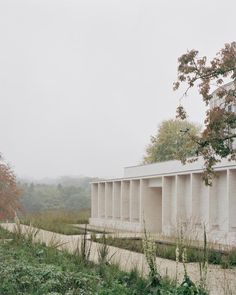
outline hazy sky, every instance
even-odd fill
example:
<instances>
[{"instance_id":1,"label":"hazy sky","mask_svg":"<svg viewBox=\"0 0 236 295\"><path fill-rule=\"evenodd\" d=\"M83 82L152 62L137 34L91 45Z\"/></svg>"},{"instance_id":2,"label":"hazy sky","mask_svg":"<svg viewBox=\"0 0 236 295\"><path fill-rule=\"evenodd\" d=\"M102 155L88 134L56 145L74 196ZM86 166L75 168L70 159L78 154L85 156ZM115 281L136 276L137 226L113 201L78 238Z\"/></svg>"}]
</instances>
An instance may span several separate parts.
<instances>
[{"instance_id":1,"label":"hazy sky","mask_svg":"<svg viewBox=\"0 0 236 295\"><path fill-rule=\"evenodd\" d=\"M181 92L172 92L172 84L176 77L177 58L188 49L199 49L202 55L213 56L225 43L234 41L236 36L236 1L200 0L196 1L188 0L152 0L92 0L0 0L0 151L19 176L46 177L54 177L62 175L81 175L107 177L122 176L124 166L139 164L141 160L150 137L156 130L161 121L175 116L175 111ZM203 122L204 108L196 92L184 101L189 112L190 119L196 122Z\"/></svg>"}]
</instances>

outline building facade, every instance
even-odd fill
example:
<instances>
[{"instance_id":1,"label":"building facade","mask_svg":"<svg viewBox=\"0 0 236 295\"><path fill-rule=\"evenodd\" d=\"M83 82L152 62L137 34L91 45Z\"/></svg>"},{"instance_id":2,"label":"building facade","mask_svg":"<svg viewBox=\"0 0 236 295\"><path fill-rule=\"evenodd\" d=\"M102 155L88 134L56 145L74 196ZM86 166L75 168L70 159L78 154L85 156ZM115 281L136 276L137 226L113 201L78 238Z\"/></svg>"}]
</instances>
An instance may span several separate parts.
<instances>
[{"instance_id":1,"label":"building facade","mask_svg":"<svg viewBox=\"0 0 236 295\"><path fill-rule=\"evenodd\" d=\"M92 183L92 212L90 220L91 225L122 230L141 232L143 231L145 221L145 227L149 232L156 233L162 233L166 235L174 235L179 225L186 227L191 226L194 231L201 233L204 224L207 230L209 239L215 241L226 244L236 244L236 163L225 161L222 162L215 167L216 176L211 187L205 185L202 180L203 162L200 158L197 162L182 165L179 161L172 161L124 168L124 178L105 180Z\"/></svg>"}]
</instances>

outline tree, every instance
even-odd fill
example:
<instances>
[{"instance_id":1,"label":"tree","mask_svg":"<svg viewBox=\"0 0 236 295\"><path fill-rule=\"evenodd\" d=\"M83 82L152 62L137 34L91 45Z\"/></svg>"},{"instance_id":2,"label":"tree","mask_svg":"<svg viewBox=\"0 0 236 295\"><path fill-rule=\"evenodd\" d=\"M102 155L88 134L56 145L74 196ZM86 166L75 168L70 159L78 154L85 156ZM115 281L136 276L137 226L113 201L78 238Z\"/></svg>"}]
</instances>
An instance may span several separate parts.
<instances>
[{"instance_id":1,"label":"tree","mask_svg":"<svg viewBox=\"0 0 236 295\"><path fill-rule=\"evenodd\" d=\"M186 83L187 87L184 96L188 96L189 90L193 87L197 87L200 95L207 107L213 98L212 91L213 87L217 88L216 95L219 100L220 104L207 110L205 118L205 128L200 136L193 136L189 135L197 145L197 156L202 156L205 163L204 180L207 185L211 185L214 174L214 165L222 159L227 158L230 160L236 160L236 149L234 148L233 141L236 136L235 130L236 126L236 116L231 107L236 103L236 41L229 44L225 44L224 48L217 53L216 57L208 62L207 57L199 57L199 52L196 50L191 50L181 56L178 60L178 76L177 80L174 84L174 90L178 89L180 85ZM182 105L179 105L177 109L177 117L181 119L186 119L186 113ZM224 86L227 81L233 81L233 87L229 88Z\"/></svg>"},{"instance_id":2,"label":"tree","mask_svg":"<svg viewBox=\"0 0 236 295\"><path fill-rule=\"evenodd\" d=\"M162 122L159 127L156 135L151 137L151 141L146 150L146 154L144 157L144 162L145 164L165 161L169 160L178 159L184 161L185 158L196 155L195 154L197 146L195 142L193 142L191 138L187 136L185 136L185 132L188 132L192 136L196 136L200 131L200 127L195 124L191 123L187 121L175 120L171 119Z\"/></svg>"},{"instance_id":3,"label":"tree","mask_svg":"<svg viewBox=\"0 0 236 295\"><path fill-rule=\"evenodd\" d=\"M21 192L21 191L17 184L15 175L13 171L10 167L10 166L3 162L3 161L0 157L0 219L6 218L10 218L14 216L16 210L20 209L20 204L19 199Z\"/></svg>"}]
</instances>

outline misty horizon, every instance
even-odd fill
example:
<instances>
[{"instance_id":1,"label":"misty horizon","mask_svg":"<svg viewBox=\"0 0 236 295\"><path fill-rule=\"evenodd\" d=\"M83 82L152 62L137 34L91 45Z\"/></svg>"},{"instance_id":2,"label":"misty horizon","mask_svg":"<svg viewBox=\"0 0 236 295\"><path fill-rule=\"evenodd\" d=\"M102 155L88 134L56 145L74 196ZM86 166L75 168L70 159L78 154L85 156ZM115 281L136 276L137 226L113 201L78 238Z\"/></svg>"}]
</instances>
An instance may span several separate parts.
<instances>
[{"instance_id":1,"label":"misty horizon","mask_svg":"<svg viewBox=\"0 0 236 295\"><path fill-rule=\"evenodd\" d=\"M0 1L0 32L1 36L0 59L0 94L1 110L0 123L1 141L0 152L19 178L57 178L64 175L106 178L122 177L124 167L140 164L151 135L155 134L161 121L175 117L176 108L185 89L174 92L172 87L177 75L177 61L179 56L193 48L199 50L201 56L205 55L211 58L227 43L232 42L235 38L234 28L236 1L198 1L189 5L189 1L183 0L177 2L129 0L124 1L92 0L68 1L64 0L18 1ZM182 102L188 111L190 121L202 124L206 108L197 92L194 88Z\"/></svg>"}]
</instances>

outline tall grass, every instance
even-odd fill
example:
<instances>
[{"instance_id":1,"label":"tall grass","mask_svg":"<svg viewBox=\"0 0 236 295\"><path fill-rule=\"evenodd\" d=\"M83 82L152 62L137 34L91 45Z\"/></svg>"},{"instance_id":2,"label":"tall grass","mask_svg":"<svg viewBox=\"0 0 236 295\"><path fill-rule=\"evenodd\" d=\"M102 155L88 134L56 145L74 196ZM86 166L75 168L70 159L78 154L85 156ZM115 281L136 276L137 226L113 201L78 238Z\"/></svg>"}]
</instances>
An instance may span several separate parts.
<instances>
[{"instance_id":1,"label":"tall grass","mask_svg":"<svg viewBox=\"0 0 236 295\"><path fill-rule=\"evenodd\" d=\"M28 214L22 217L21 218L21 222L28 225L31 224L36 227L47 230L59 233L66 234L83 234L84 230L73 226L73 224L87 224L89 220L90 214L90 209L76 211L54 210L50 210L32 214Z\"/></svg>"},{"instance_id":2,"label":"tall grass","mask_svg":"<svg viewBox=\"0 0 236 295\"><path fill-rule=\"evenodd\" d=\"M58 222L66 224L87 224L89 220L90 214L90 209L86 209L78 211L64 210L52 210L42 211L37 213L31 214L27 214L21 219L27 221L29 220L32 222L46 222L50 223L54 222Z\"/></svg>"}]
</instances>

